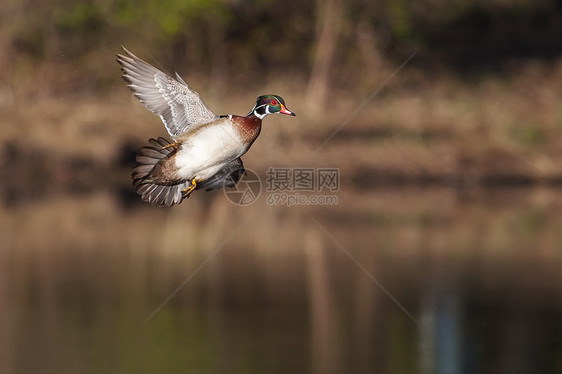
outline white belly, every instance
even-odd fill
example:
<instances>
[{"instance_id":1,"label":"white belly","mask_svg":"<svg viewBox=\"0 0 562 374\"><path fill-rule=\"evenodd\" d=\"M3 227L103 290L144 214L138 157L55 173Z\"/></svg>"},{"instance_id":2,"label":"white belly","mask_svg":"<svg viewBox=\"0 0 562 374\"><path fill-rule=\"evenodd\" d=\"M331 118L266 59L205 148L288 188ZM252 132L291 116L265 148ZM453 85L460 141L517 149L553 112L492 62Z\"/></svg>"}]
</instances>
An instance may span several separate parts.
<instances>
[{"instance_id":1,"label":"white belly","mask_svg":"<svg viewBox=\"0 0 562 374\"><path fill-rule=\"evenodd\" d=\"M217 124L210 126L204 126L199 129L192 129L195 133L186 140L184 140L180 149L176 155L175 162L180 176L185 179L194 179L205 180L211 177L223 167L226 163L239 157L246 151L246 147L237 133L229 123Z\"/></svg>"}]
</instances>

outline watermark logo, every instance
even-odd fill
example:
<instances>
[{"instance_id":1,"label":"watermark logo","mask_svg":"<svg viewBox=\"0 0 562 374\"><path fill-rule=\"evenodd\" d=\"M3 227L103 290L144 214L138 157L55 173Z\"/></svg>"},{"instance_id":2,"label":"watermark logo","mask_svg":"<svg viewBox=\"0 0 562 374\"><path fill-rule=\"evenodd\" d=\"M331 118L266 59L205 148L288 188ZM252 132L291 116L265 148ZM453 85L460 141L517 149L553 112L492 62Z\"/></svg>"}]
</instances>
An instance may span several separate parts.
<instances>
[{"instance_id":1,"label":"watermark logo","mask_svg":"<svg viewBox=\"0 0 562 374\"><path fill-rule=\"evenodd\" d=\"M340 179L339 168L296 168L270 167L266 173L265 181L266 203L270 205L283 205L287 206L302 205L338 205L338 197L335 193L339 191ZM246 169L246 173L234 188L224 189L227 198L236 205L249 205L255 202L261 194L262 183L258 175L250 169Z\"/></svg>"},{"instance_id":2,"label":"watermark logo","mask_svg":"<svg viewBox=\"0 0 562 374\"><path fill-rule=\"evenodd\" d=\"M338 202L338 196L332 193L339 191L339 180L340 178L339 169L335 168L290 168L270 167L266 173L266 191L268 194L266 201L268 205L283 205L287 206L298 205L336 205Z\"/></svg>"},{"instance_id":3,"label":"watermark logo","mask_svg":"<svg viewBox=\"0 0 562 374\"><path fill-rule=\"evenodd\" d=\"M266 201L268 205L282 205L286 206L303 205L338 205L338 197L335 195L308 195L296 193L276 192L268 195Z\"/></svg>"},{"instance_id":4,"label":"watermark logo","mask_svg":"<svg viewBox=\"0 0 562 374\"><path fill-rule=\"evenodd\" d=\"M222 188L228 200L230 200L234 205L245 206L250 205L257 201L261 193L261 181L257 173L250 169L245 169L245 172L237 184L231 188Z\"/></svg>"}]
</instances>

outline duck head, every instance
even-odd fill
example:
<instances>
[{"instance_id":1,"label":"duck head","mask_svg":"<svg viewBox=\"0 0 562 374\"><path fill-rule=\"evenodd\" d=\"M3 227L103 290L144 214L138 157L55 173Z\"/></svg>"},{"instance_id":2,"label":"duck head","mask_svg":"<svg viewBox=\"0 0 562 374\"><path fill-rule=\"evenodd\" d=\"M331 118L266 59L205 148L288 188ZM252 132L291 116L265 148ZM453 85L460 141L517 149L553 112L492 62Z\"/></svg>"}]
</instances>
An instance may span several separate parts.
<instances>
[{"instance_id":1,"label":"duck head","mask_svg":"<svg viewBox=\"0 0 562 374\"><path fill-rule=\"evenodd\" d=\"M254 107L247 116L254 115L261 120L266 116L270 114L274 114L279 113L288 115L295 116L295 114L286 108L284 100L280 96L276 95L262 95L257 98L256 103Z\"/></svg>"}]
</instances>

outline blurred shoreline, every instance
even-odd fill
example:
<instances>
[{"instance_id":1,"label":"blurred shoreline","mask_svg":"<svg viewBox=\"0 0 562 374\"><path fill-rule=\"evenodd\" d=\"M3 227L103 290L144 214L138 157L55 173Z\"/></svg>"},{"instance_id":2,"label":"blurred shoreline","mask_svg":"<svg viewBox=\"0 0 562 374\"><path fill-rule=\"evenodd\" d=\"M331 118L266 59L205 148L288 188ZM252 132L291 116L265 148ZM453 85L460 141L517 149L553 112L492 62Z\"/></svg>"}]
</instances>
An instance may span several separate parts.
<instances>
[{"instance_id":1,"label":"blurred shoreline","mask_svg":"<svg viewBox=\"0 0 562 374\"><path fill-rule=\"evenodd\" d=\"M291 120L276 115L264 121L262 135L244 158L247 167L262 172L273 166L298 167L307 166L339 168L343 183L355 189L392 188L403 186L440 187L463 189L494 187L562 187L562 154L558 140L562 135L562 107L559 100L562 89L562 60L557 63L529 63L506 78L489 77L476 84L444 77L414 88L408 81L416 73L408 70L368 102L363 98L335 91L330 94L325 110L311 114L301 92L294 87L280 84L289 108L298 114ZM103 188L126 189L130 183L129 177L136 153L150 137L167 136L160 120L145 109L123 85L106 95L76 95L20 97L9 105L0 105L3 130L0 134L0 176L3 181L0 191L6 201L51 191L66 191ZM207 103L218 112L245 114L257 94L243 90L241 95L211 96ZM115 76L119 80L119 68L114 64Z\"/></svg>"}]
</instances>

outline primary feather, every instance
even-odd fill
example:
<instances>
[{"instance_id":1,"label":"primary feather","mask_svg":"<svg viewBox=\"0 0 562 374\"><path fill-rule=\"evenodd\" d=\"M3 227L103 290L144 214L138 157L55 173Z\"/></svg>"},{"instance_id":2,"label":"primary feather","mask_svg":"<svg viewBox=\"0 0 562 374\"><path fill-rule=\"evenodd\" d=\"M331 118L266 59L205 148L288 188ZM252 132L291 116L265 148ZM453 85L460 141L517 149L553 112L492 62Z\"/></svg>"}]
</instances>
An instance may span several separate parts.
<instances>
[{"instance_id":1,"label":"primary feather","mask_svg":"<svg viewBox=\"0 0 562 374\"><path fill-rule=\"evenodd\" d=\"M211 111L199 96L197 92L193 90L176 74L177 80L166 74L140 59L123 47L126 56L117 54L117 60L122 67L124 77L129 83L128 87L147 109L160 117L170 135L175 138L179 134L185 132L191 125L211 122L219 118L216 114Z\"/></svg>"}]
</instances>

